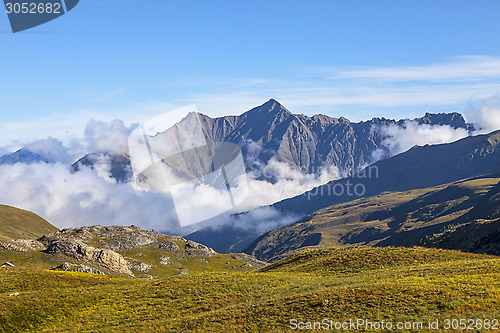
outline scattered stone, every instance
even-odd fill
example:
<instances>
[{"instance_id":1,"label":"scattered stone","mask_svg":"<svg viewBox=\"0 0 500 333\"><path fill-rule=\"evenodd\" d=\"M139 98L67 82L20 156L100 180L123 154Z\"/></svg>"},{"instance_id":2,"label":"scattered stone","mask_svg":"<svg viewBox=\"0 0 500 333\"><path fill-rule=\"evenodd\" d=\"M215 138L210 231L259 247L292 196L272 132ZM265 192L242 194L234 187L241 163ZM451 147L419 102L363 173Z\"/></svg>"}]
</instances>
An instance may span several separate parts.
<instances>
[{"instance_id":1,"label":"scattered stone","mask_svg":"<svg viewBox=\"0 0 500 333\"><path fill-rule=\"evenodd\" d=\"M66 262L65 262L59 266L52 269L53 270L67 271L85 273L97 274L102 275L107 275L101 271L82 264L73 264Z\"/></svg>"},{"instance_id":2,"label":"scattered stone","mask_svg":"<svg viewBox=\"0 0 500 333\"><path fill-rule=\"evenodd\" d=\"M153 265L142 262L140 262L134 259L130 258L125 258L125 260L130 270L134 269L140 272L144 273L149 271L153 266Z\"/></svg>"},{"instance_id":3,"label":"scattered stone","mask_svg":"<svg viewBox=\"0 0 500 333\"><path fill-rule=\"evenodd\" d=\"M231 254L231 257L236 260L242 261L246 261L246 263L240 266L236 266L232 268L241 267L246 267L244 268L250 267L261 268L267 265L268 263L257 259L254 257L244 253L237 253L235 254Z\"/></svg>"},{"instance_id":4,"label":"scattered stone","mask_svg":"<svg viewBox=\"0 0 500 333\"><path fill-rule=\"evenodd\" d=\"M160 259L160 265L167 266L171 265L172 263L172 258L167 256L162 256Z\"/></svg>"},{"instance_id":5,"label":"scattered stone","mask_svg":"<svg viewBox=\"0 0 500 333\"><path fill-rule=\"evenodd\" d=\"M190 240L188 240L185 245L185 251L188 256L198 256L211 257L217 255L217 252L216 252L212 249L202 244L200 244Z\"/></svg>"},{"instance_id":6,"label":"scattered stone","mask_svg":"<svg viewBox=\"0 0 500 333\"><path fill-rule=\"evenodd\" d=\"M178 260L185 260L186 256L184 252L182 252L179 246L175 241L168 239L159 244L158 247L160 250L165 251L171 252Z\"/></svg>"},{"instance_id":7,"label":"scattered stone","mask_svg":"<svg viewBox=\"0 0 500 333\"><path fill-rule=\"evenodd\" d=\"M239 266L233 266L232 269L243 268L254 268L254 266L249 262L247 262Z\"/></svg>"},{"instance_id":8,"label":"scattered stone","mask_svg":"<svg viewBox=\"0 0 500 333\"><path fill-rule=\"evenodd\" d=\"M143 279L151 279L155 278L151 275L147 274L142 274L138 276L138 278Z\"/></svg>"},{"instance_id":9,"label":"scattered stone","mask_svg":"<svg viewBox=\"0 0 500 333\"><path fill-rule=\"evenodd\" d=\"M204 263L210 263L207 259L203 258L198 258L197 261Z\"/></svg>"},{"instance_id":10,"label":"scattered stone","mask_svg":"<svg viewBox=\"0 0 500 333\"><path fill-rule=\"evenodd\" d=\"M189 274L189 273L188 269L183 269L179 271L178 274L179 275L185 275Z\"/></svg>"}]
</instances>

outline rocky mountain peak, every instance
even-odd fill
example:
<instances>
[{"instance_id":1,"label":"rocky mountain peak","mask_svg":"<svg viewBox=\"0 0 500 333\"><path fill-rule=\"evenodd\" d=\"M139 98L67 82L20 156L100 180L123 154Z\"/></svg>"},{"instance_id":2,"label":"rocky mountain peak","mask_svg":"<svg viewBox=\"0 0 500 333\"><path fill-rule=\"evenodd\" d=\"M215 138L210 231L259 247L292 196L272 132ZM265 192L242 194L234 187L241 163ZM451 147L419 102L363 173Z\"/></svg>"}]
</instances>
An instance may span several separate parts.
<instances>
[{"instance_id":1,"label":"rocky mountain peak","mask_svg":"<svg viewBox=\"0 0 500 333\"><path fill-rule=\"evenodd\" d=\"M288 110L284 106L274 99L271 99L265 103L246 112L242 115L251 116L256 116L268 118L271 116L277 118L281 116L290 116L293 114Z\"/></svg>"},{"instance_id":2,"label":"rocky mountain peak","mask_svg":"<svg viewBox=\"0 0 500 333\"><path fill-rule=\"evenodd\" d=\"M205 174L205 166L210 166L214 153L214 147L223 142L230 142L240 146L244 157L249 166L253 161L258 161L260 165L265 165L273 158L289 164L293 167L311 173L317 172L324 165L335 165L342 173L349 174L359 171L362 167L374 162L373 152L386 149L383 135L372 129L392 125L404 126L408 120L421 124L436 125L448 125L454 128L462 128L470 132L474 129L472 125L466 123L461 114L455 113L426 114L421 118L396 120L383 118L374 118L368 121L352 122L344 117L336 118L325 115L308 116L301 114L293 114L275 99L270 99L266 102L240 115L212 118L205 115L200 115L203 131L209 146L207 154L193 154L191 166L187 166L182 159L172 162L179 174L197 178ZM132 178L132 170L127 156L101 152L86 155L73 164L72 171L77 172L83 166L92 167L97 164L110 165L109 175L119 182L129 182ZM169 134L167 130L161 134L165 140L175 137Z\"/></svg>"},{"instance_id":3,"label":"rocky mountain peak","mask_svg":"<svg viewBox=\"0 0 500 333\"><path fill-rule=\"evenodd\" d=\"M469 124L467 124L465 120L461 114L456 112L448 113L443 113L433 114L427 112L423 117L415 119L420 124L443 125L448 125L454 128L463 128L468 130L472 130L474 128Z\"/></svg>"}]
</instances>

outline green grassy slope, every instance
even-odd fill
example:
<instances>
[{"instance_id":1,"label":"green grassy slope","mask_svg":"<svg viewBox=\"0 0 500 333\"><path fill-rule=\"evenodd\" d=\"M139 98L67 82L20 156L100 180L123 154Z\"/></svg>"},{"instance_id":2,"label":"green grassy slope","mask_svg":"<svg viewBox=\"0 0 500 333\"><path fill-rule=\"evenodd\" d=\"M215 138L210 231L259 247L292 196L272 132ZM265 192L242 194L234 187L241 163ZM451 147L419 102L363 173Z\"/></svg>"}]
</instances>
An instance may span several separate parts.
<instances>
[{"instance_id":1,"label":"green grassy slope","mask_svg":"<svg viewBox=\"0 0 500 333\"><path fill-rule=\"evenodd\" d=\"M237 254L218 254L212 257L187 256L183 259L178 259L171 252L159 250L153 245L142 248L138 248L126 251L119 251L126 259L136 261L137 265L131 268L136 277L146 274L156 277L174 276L180 274L194 274L204 272L232 271L237 272L253 270L253 267L245 265L246 261ZM76 264L83 264L100 270L111 275L118 275L92 262L82 260L60 254L49 254L42 251L38 251L18 252L0 249L0 263L8 261L23 269L34 270L48 270L58 266L65 262ZM150 265L146 271L141 271L140 267L140 263ZM163 258L169 258L168 264L162 264ZM183 246L181 251L184 252ZM181 241L179 244L183 245Z\"/></svg>"},{"instance_id":2,"label":"green grassy slope","mask_svg":"<svg viewBox=\"0 0 500 333\"><path fill-rule=\"evenodd\" d=\"M450 223L468 212L481 201L484 195L499 182L500 178L485 177L483 178L469 179L435 187L401 192L386 192L379 195L332 206L318 211L295 224L270 231L255 242L246 252L251 254L262 260L275 260L288 255L301 248L320 248L349 245L394 246L411 246L420 244L421 239L428 235L438 232Z\"/></svg>"},{"instance_id":3,"label":"green grassy slope","mask_svg":"<svg viewBox=\"0 0 500 333\"><path fill-rule=\"evenodd\" d=\"M500 258L481 255L465 254L453 251L415 248L411 249L385 248L346 248L311 251L291 257L279 264L255 272L208 272L185 276L176 276L155 280L132 280L77 273L58 272L17 268L0 271L0 331L11 332L279 332L290 332L290 320L315 321L327 318L338 321L360 318L371 320L423 322L427 324L428 319L439 319L441 329L445 318L475 318L485 319L500 318ZM19 292L20 296L8 297L12 292Z\"/></svg>"},{"instance_id":4,"label":"green grassy slope","mask_svg":"<svg viewBox=\"0 0 500 333\"><path fill-rule=\"evenodd\" d=\"M409 248L407 247L384 247L380 248L368 247L344 247L340 248L332 248L316 250L305 250L280 261L262 268L261 271L266 272L274 271L285 272L304 272L318 274L347 274L363 272L380 269L391 269L411 265L435 264L433 263L482 258L488 257L467 253L438 249L430 249L418 247ZM490 258L497 258L491 255Z\"/></svg>"},{"instance_id":5,"label":"green grassy slope","mask_svg":"<svg viewBox=\"0 0 500 333\"><path fill-rule=\"evenodd\" d=\"M39 216L33 213L13 207L2 205L0 205L0 236L12 239L35 239L49 233L56 232L58 229Z\"/></svg>"}]
</instances>

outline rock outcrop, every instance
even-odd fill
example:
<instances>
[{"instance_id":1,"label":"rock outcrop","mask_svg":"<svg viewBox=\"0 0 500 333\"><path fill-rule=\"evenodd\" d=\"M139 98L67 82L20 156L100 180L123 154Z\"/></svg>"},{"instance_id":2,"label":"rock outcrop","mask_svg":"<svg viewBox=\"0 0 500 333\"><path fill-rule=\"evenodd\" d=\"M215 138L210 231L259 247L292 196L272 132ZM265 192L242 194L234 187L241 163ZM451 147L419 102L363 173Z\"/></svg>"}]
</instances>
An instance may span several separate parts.
<instances>
[{"instance_id":1,"label":"rock outcrop","mask_svg":"<svg viewBox=\"0 0 500 333\"><path fill-rule=\"evenodd\" d=\"M87 260L102 266L114 272L131 276L135 275L130 271L125 260L120 254L108 249L101 249L86 245L83 241L75 238L57 238L57 236L52 236L54 239L48 242L46 252L52 254L60 253L73 258ZM51 238L43 236L40 240L43 242Z\"/></svg>"},{"instance_id":2,"label":"rock outcrop","mask_svg":"<svg viewBox=\"0 0 500 333\"><path fill-rule=\"evenodd\" d=\"M190 240L186 242L185 247L185 253L189 256L196 256L211 257L216 255L217 253L212 249L202 244L197 243L193 241Z\"/></svg>"},{"instance_id":3,"label":"rock outcrop","mask_svg":"<svg viewBox=\"0 0 500 333\"><path fill-rule=\"evenodd\" d=\"M184 253L176 242L170 239L167 239L159 244L158 247L159 250L171 252L178 260L184 260L187 258L186 257L185 253Z\"/></svg>"},{"instance_id":4,"label":"rock outcrop","mask_svg":"<svg viewBox=\"0 0 500 333\"><path fill-rule=\"evenodd\" d=\"M86 242L92 242L98 244L102 248L114 251L125 251L136 248L145 247L157 241L162 234L132 226L106 226L96 225L96 226L73 228L67 228L46 237L73 238Z\"/></svg>"},{"instance_id":5,"label":"rock outcrop","mask_svg":"<svg viewBox=\"0 0 500 333\"><path fill-rule=\"evenodd\" d=\"M43 244L37 241L31 240L20 239L16 240L0 239L0 249L2 249L19 252L26 252L34 250L39 251L44 249L45 248Z\"/></svg>"},{"instance_id":6,"label":"rock outcrop","mask_svg":"<svg viewBox=\"0 0 500 333\"><path fill-rule=\"evenodd\" d=\"M74 228L67 228L41 237L36 240L13 240L6 237L0 236L0 250L21 252L36 251L42 251L46 254L36 257L37 263L46 268L57 270L118 276L153 278L181 273L220 270L221 266L212 263L211 257L225 257L228 265L221 269L229 269L234 268L244 270L249 267L260 267L256 259L244 254L232 256L221 254L206 246L179 236L171 236L143 229L133 226L105 226L98 225L93 226ZM27 254L26 258L31 261L33 255ZM17 255L15 263L21 262ZM193 268L192 262L196 262Z\"/></svg>"}]
</instances>

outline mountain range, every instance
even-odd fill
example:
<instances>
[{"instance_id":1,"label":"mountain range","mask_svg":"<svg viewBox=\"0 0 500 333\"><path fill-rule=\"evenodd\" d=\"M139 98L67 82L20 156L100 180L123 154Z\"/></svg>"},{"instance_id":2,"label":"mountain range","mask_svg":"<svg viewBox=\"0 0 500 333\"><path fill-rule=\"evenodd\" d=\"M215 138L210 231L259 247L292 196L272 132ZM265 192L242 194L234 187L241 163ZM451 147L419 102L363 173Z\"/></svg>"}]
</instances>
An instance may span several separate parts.
<instances>
[{"instance_id":1,"label":"mountain range","mask_svg":"<svg viewBox=\"0 0 500 333\"><path fill-rule=\"evenodd\" d=\"M323 166L336 166L343 175L349 175L380 158L390 156L388 149L384 144L385 136L375 129L391 125L404 126L408 119L396 120L381 118L374 118L368 121L352 122L343 117L337 118L324 115L309 116L292 113L275 100L271 100L240 115L212 118L202 114L197 115L208 146L213 147L222 142L230 142L240 146L249 172L254 168L264 168L273 157L304 173L319 173ZM73 170L78 171L80 165L91 167L106 157L110 157L112 166L111 175L119 181L123 182L130 181L132 174L128 157L104 151L98 151L84 156L73 164ZM473 126L467 123L459 113L447 113L435 114L427 113L422 117L413 119L414 123L433 125L448 125L453 129L461 128L472 132ZM19 163L50 162L46 157L23 148L14 153L0 157L0 164L5 163L10 164ZM205 161L193 161L192 165L211 165L211 160ZM157 133L158 137L169 137L169 128L165 132ZM211 154L204 156L194 156L199 159L210 159ZM183 166L181 171L188 174L192 171ZM180 154L178 158L194 159ZM179 127L183 127L185 119L179 122ZM377 157L372 156L376 151L380 152ZM268 181L276 181L271 177Z\"/></svg>"}]
</instances>

